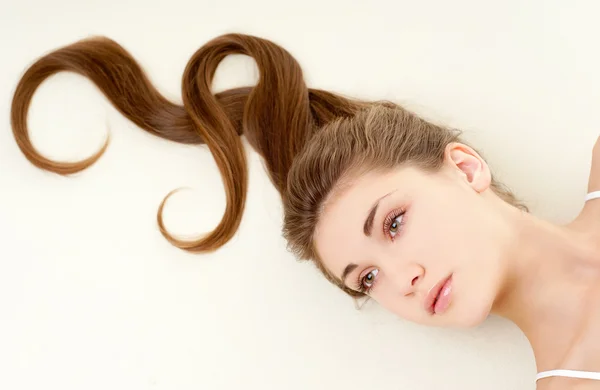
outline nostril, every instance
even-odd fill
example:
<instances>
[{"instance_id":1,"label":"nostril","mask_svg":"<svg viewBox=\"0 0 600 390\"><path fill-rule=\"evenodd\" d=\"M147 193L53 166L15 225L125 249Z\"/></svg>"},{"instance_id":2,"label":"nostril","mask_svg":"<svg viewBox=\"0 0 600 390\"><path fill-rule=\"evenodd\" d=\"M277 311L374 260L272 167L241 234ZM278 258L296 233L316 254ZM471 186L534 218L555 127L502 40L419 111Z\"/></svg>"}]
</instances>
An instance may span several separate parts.
<instances>
[{"instance_id":1,"label":"nostril","mask_svg":"<svg viewBox=\"0 0 600 390\"><path fill-rule=\"evenodd\" d=\"M411 282L411 286L414 286L418 280L419 278L419 276L417 276L413 278Z\"/></svg>"}]
</instances>

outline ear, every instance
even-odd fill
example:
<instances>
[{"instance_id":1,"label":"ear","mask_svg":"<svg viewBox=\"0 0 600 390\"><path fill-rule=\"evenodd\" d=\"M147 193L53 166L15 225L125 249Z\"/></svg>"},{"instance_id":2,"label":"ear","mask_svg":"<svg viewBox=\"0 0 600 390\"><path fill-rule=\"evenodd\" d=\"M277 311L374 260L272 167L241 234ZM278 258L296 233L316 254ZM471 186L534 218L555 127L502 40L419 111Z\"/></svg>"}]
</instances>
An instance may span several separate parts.
<instances>
[{"instance_id":1,"label":"ear","mask_svg":"<svg viewBox=\"0 0 600 390\"><path fill-rule=\"evenodd\" d=\"M467 181L468 184L476 191L480 193L489 188L491 184L491 173L488 165L478 153L470 147L461 143L450 143L445 150L445 159L452 169Z\"/></svg>"}]
</instances>

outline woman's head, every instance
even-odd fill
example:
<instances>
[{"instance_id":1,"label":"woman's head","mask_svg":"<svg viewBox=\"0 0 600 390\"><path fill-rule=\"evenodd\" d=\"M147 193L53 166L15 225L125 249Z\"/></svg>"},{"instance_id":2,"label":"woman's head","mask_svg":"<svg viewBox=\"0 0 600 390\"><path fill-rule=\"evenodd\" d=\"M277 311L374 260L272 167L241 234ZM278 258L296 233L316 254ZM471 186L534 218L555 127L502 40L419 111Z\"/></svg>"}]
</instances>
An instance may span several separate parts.
<instances>
[{"instance_id":1,"label":"woman's head","mask_svg":"<svg viewBox=\"0 0 600 390\"><path fill-rule=\"evenodd\" d=\"M229 241L238 228L245 205L247 185L247 165L240 135L245 135L252 146L263 158L269 175L284 203L284 235L291 249L299 258L312 260L330 281L352 296L368 295L400 316L417 322L433 324L475 324L487 315L499 282L499 260L506 251L508 237L502 217L503 210L513 206L524 209L509 191L496 182L483 159L460 139L459 132L434 125L393 103L356 101L322 90L307 88L299 65L288 52L268 40L240 34L229 34L213 39L194 53L186 68L182 84L183 107L168 101L151 84L141 68L124 48L106 38L86 39L56 50L38 59L23 75L14 94L11 115L13 131L17 144L29 161L40 168L63 174L81 171L95 162L106 148L81 162L55 162L41 155L30 142L27 125L27 112L35 90L49 76L60 71L72 71L90 78L121 113L145 131L176 142L207 145L213 154L222 175L227 198L226 212L218 226L204 237L190 241L176 239L164 228L161 217L163 204L159 207L158 223L163 235L175 246L193 252L213 251ZM229 54L244 54L255 58L260 75L258 84L213 94L211 90L212 79L220 62ZM445 316L431 316L423 306L424 297L432 286L452 274L453 304Z\"/></svg>"},{"instance_id":2,"label":"woman's head","mask_svg":"<svg viewBox=\"0 0 600 390\"><path fill-rule=\"evenodd\" d=\"M480 155L461 140L459 132L434 125L394 104L375 104L351 117L332 122L318 132L295 160L289 175L285 204L284 234L293 252L300 258L314 260L328 279L352 296L368 295L386 308L403 317L421 323L432 324L473 325L482 320L489 312L500 282L500 259L508 250L508 237L503 217L506 203L523 208L510 193L495 181L487 165ZM452 305L444 316L434 316L428 311L426 299L430 289L452 275Z\"/></svg>"}]
</instances>

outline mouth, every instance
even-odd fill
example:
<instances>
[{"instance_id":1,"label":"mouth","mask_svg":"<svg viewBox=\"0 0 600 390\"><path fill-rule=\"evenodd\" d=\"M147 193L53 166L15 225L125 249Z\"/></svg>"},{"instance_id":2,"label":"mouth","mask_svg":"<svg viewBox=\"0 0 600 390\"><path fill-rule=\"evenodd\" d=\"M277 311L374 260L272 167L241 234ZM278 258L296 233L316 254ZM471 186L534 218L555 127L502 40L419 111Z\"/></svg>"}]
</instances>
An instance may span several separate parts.
<instances>
[{"instance_id":1,"label":"mouth","mask_svg":"<svg viewBox=\"0 0 600 390\"><path fill-rule=\"evenodd\" d=\"M432 315L438 315L444 313L450 305L452 288L452 273L449 276L441 280L434 286L430 290L425 299L424 306L427 312Z\"/></svg>"}]
</instances>

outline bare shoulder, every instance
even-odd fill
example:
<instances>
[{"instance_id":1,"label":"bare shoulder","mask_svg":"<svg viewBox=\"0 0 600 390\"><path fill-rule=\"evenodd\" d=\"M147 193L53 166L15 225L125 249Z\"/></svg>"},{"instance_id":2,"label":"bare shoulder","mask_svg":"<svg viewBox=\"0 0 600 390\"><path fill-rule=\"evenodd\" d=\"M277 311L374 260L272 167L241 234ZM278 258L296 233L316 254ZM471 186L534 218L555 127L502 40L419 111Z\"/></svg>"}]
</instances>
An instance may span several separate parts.
<instances>
[{"instance_id":1,"label":"bare shoulder","mask_svg":"<svg viewBox=\"0 0 600 390\"><path fill-rule=\"evenodd\" d=\"M591 158L591 166L589 179L588 186L588 192L596 191L600 191L600 136L596 141L592 149Z\"/></svg>"},{"instance_id":2,"label":"bare shoulder","mask_svg":"<svg viewBox=\"0 0 600 390\"><path fill-rule=\"evenodd\" d=\"M600 390L600 381L595 381L582 379L568 378L554 378L544 383L540 382L536 388L536 390Z\"/></svg>"},{"instance_id":3,"label":"bare shoulder","mask_svg":"<svg viewBox=\"0 0 600 390\"><path fill-rule=\"evenodd\" d=\"M594 238L600 240L600 199L596 199L583 203L584 199L582 199L583 206L579 214L569 225L577 231L588 233L594 236ZM590 170L588 178L587 193L600 192L600 136L591 148L590 159Z\"/></svg>"}]
</instances>

